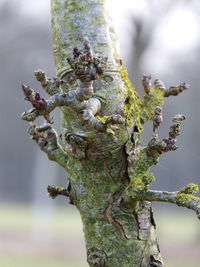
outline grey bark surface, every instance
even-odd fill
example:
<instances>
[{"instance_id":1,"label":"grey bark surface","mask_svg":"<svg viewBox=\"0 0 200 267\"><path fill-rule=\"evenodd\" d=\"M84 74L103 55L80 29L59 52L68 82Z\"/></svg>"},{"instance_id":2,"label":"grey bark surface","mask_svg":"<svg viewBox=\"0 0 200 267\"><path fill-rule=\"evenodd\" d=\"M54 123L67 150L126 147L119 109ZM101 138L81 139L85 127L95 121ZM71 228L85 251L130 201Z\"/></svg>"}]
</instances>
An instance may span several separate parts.
<instances>
[{"instance_id":1,"label":"grey bark surface","mask_svg":"<svg viewBox=\"0 0 200 267\"><path fill-rule=\"evenodd\" d=\"M156 235L155 223L153 217L151 202L156 201L167 202L194 210L200 219L200 198L194 195L199 191L198 185L192 183L177 191L173 192L149 190L155 176L151 172L151 167L157 164L162 153L177 150L176 140L179 135L185 116L179 114L174 116L169 130L168 137L160 140L158 136L158 129L163 120L161 107L166 97L176 96L190 87L186 83L166 89L164 83L157 78L153 84L150 75L144 75L142 81L145 94L141 99L130 82L119 52L117 39L110 18L106 12L104 0L51 0L53 44L57 78L51 79L41 70L35 71L35 76L43 88L51 97L47 100L43 99L40 95L28 86L22 86L25 97L32 105L32 109L22 114L22 118L31 124L28 132L50 159L56 162L68 172L69 185L67 189L63 188L48 186L49 197L55 198L59 195L69 197L70 201L79 211L82 219L89 266L110 267L138 267L163 266ZM61 108L62 122L60 139L52 126L53 120L49 114L57 107ZM140 143L140 135L143 130L143 126L148 120L152 121L152 136L146 146ZM46 121L43 125L37 126L35 121L41 115Z\"/></svg>"},{"instance_id":2,"label":"grey bark surface","mask_svg":"<svg viewBox=\"0 0 200 267\"><path fill-rule=\"evenodd\" d=\"M126 187L128 182L127 167L127 158L124 146L129 137L129 129L124 128L120 130L117 137L118 141L116 143L112 140L112 136L105 136L105 133L99 133L91 129L82 128L76 113L72 119L64 109L62 135L65 136L66 132L83 137L91 143L91 147L86 151L87 159L77 160L71 158L71 162L69 168L71 188L73 192L73 201L79 210L82 218L88 257L88 262L90 266L159 266L158 265L152 265L155 260L160 261L160 266L162 266L159 250L156 238L155 226L151 209L151 204L148 202L135 202L136 208L131 210L121 207L121 196ZM119 74L117 59L120 60L117 40L112 26L105 10L104 1L52 1L52 19L54 51L57 75L66 81L71 70L66 62L66 58L70 55L74 46L81 47L85 35L89 38L93 51L99 55L108 57L108 65L105 75L102 80L96 82L94 95L100 99L103 103L100 115L107 116L117 112L123 112L124 98L124 84Z\"/></svg>"}]
</instances>

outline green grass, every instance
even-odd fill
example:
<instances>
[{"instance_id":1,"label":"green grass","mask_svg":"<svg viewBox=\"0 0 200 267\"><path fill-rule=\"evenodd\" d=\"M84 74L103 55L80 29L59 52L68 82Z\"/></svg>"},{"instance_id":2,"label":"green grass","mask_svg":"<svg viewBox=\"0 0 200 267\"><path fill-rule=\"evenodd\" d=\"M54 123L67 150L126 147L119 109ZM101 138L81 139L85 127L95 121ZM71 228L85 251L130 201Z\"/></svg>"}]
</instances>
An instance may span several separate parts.
<instances>
[{"instance_id":1,"label":"green grass","mask_svg":"<svg viewBox=\"0 0 200 267\"><path fill-rule=\"evenodd\" d=\"M88 266L83 264L77 263L78 264L74 263L65 261L53 260L48 260L39 258L35 258L13 257L0 256L0 266L5 267L86 267Z\"/></svg>"},{"instance_id":2,"label":"green grass","mask_svg":"<svg viewBox=\"0 0 200 267\"><path fill-rule=\"evenodd\" d=\"M193 212L181 209L178 214L176 210L170 211L164 208L162 211L156 209L155 216L157 227L158 238L161 245L161 251L166 267L198 267L200 266L198 262L200 257L196 255L192 260L190 244L192 244L193 248L197 248L197 255L198 253L200 235L200 223ZM86 259L83 256L79 257L80 252L78 251L72 254L76 256L69 256L70 260L68 262L68 257L65 255L61 258L50 253L47 255L30 253L30 257L26 252L23 256L23 251L15 253L11 250L1 250L0 246L0 266L5 267L83 267L87 267ZM35 214L29 206L11 205L0 205L0 241L1 239L1 234L10 238L8 242L11 242L16 233L23 234L23 237L30 236L36 223L35 218L40 219ZM71 208L57 208L51 212L51 220L49 220L49 216L45 217L45 210L41 216L43 221L48 224L48 228L55 237L62 240L66 238L69 242L75 238L78 240L83 236L80 216L76 210ZM173 254L173 248L178 248L184 245L186 247L186 251L182 252L176 258L176 252ZM167 249L167 247L171 249L173 255L171 255ZM74 247L76 249L83 249ZM187 258L187 252L189 256Z\"/></svg>"},{"instance_id":3,"label":"green grass","mask_svg":"<svg viewBox=\"0 0 200 267\"><path fill-rule=\"evenodd\" d=\"M88 265L83 263L71 263L66 261L52 260L46 260L38 258L28 258L16 257L12 257L0 256L0 266L5 267L88 267ZM199 267L199 264L197 263L187 262L189 263L181 262L169 262L171 261L165 263L165 265L167 267Z\"/></svg>"},{"instance_id":4,"label":"green grass","mask_svg":"<svg viewBox=\"0 0 200 267\"><path fill-rule=\"evenodd\" d=\"M29 231L32 227L35 222L34 221L35 213L32 211L30 206L22 205L10 205L6 204L4 205L0 205L0 230L8 231L12 230L17 231L15 230ZM50 216L52 216L51 219L50 226L54 232L61 233L65 233L65 234L74 232L75 233L82 230L81 220L79 215L75 208L74 209L70 208L56 208ZM44 221L45 217L45 208L42 214L38 213L39 218L41 214L41 216ZM48 216L46 218L48 221Z\"/></svg>"}]
</instances>

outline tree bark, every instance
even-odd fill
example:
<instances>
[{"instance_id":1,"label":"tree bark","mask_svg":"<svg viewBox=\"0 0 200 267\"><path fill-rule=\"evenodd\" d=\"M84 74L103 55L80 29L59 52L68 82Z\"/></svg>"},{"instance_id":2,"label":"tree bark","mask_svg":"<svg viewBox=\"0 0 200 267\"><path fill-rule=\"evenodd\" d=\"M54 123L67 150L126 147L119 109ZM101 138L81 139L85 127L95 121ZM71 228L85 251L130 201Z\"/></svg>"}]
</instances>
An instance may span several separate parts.
<instances>
[{"instance_id":1,"label":"tree bark","mask_svg":"<svg viewBox=\"0 0 200 267\"><path fill-rule=\"evenodd\" d=\"M92 127L82 123L81 114L71 112L70 108L66 107L61 109L63 114L62 125L62 139L69 156L67 169L70 179L70 195L71 201L78 209L81 215L85 237L87 252L87 259L90 266L108 266L112 267L135 266L163 266L157 241L154 221L150 202L144 201L133 201L132 205L126 205L122 199L122 195L129 183L127 154L125 148L126 143L131 138L133 126L133 120L127 125L121 126L115 136L97 131ZM101 80L94 81L94 96L101 101L102 106L99 113L101 117L115 114L124 114L124 109L128 80L125 76L119 53L117 39L110 19L105 9L104 0L51 0L53 43L56 70L57 76L65 81L67 85L63 90L66 94L72 88L76 86L76 81L69 81L72 70L67 63L66 59L72 52L74 46L81 47L85 36L89 38L93 52L108 59L107 68ZM74 144L69 143L66 139L68 135L77 137L84 141L85 146L73 148Z\"/></svg>"}]
</instances>

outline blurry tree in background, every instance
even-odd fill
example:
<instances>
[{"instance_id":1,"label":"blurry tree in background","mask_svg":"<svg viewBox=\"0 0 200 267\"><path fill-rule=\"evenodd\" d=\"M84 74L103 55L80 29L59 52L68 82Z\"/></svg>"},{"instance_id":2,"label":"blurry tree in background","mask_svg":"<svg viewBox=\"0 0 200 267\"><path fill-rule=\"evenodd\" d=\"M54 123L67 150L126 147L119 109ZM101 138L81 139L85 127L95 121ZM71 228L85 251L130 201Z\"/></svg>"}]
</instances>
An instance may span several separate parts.
<instances>
[{"instance_id":1,"label":"blurry tree in background","mask_svg":"<svg viewBox=\"0 0 200 267\"><path fill-rule=\"evenodd\" d=\"M37 169L37 162L34 158L39 157L43 161L42 166L47 165L47 160L33 145L26 142L22 133L25 131L24 125L19 119L21 111L21 91L16 89L21 86L22 81L29 79L36 87L37 83L30 74L34 71L39 65L48 70L49 73L54 74L51 40L50 26L47 20L44 24L34 16L29 13L27 14L22 12L23 6L23 1L2 1L0 4L0 19L1 23L0 36L1 40L0 45L0 58L1 70L0 74L1 86L0 111L0 117L1 123L5 126L1 128L0 157L0 199L6 201L32 201L35 193L31 190L35 189L38 198L40 190L46 191L41 185L49 178L37 176L33 177L34 169ZM45 170L50 172L46 175L52 180L51 171L48 166ZM40 182L40 189L36 185L37 178ZM53 168L58 167L54 164L52 164Z\"/></svg>"},{"instance_id":2,"label":"blurry tree in background","mask_svg":"<svg viewBox=\"0 0 200 267\"><path fill-rule=\"evenodd\" d=\"M196 116L199 103L200 93L198 89L199 85L198 69L199 71L199 47L200 35L198 29L200 6L198 1L165 1L160 2L155 0L150 2L146 1L145 9L140 12L136 11L133 17L132 40L132 48L130 52L132 56L128 57L127 64L127 68L131 79L138 91L142 94L141 82L141 78L144 73L157 77L159 72L161 78L169 83L167 84L178 84L181 80L183 76L191 86L190 91L185 95L180 95L181 101L174 99L166 102L165 111L165 120L161 129L161 135L167 130L172 115L179 111L185 114L188 119L187 125L184 126L185 136L180 138L180 146L184 150L175 152L172 156L161 159L159 167L154 170L161 179L155 183L156 187L176 188L188 182L188 177L192 175L195 182L199 183L199 162L200 158L199 147L193 144L199 144L200 127L195 128ZM150 128L144 134L144 138L149 137ZM192 159L189 167L188 165L189 159ZM177 158L182 160L177 162ZM170 33L169 31L174 32L174 34ZM173 39L169 38L173 35Z\"/></svg>"}]
</instances>

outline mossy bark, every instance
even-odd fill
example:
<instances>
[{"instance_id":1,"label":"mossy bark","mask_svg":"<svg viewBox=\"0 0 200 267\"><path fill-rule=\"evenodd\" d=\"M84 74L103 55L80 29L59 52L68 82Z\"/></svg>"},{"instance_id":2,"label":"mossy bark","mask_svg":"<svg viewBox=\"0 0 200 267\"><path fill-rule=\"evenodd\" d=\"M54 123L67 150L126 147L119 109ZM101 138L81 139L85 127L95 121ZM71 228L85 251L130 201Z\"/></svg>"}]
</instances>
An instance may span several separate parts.
<instances>
[{"instance_id":1,"label":"mossy bark","mask_svg":"<svg viewBox=\"0 0 200 267\"><path fill-rule=\"evenodd\" d=\"M115 135L104 132L98 132L89 125L82 122L82 114L73 112L70 108L62 108L62 138L69 156L69 160L67 169L70 179L70 199L80 212L83 224L89 265L94 266L126 267L131 266L163 266L157 242L154 222L150 202L134 202L127 206L121 196L129 183L127 155L125 149L126 142L131 139L133 128L133 118L131 121L129 112L128 122L119 128ZM102 106L98 116L103 117L116 113L126 116L127 106L125 107L130 84L124 72L119 54L117 40L110 20L106 13L103 0L52 0L52 24L54 55L57 75L69 83L69 87L63 88L63 91L67 91L71 88L76 88L76 81L69 81L71 70L65 58L70 55L74 46L81 47L85 35L89 38L93 51L101 56L108 57L108 67L101 80L94 82L94 96L100 100ZM132 87L132 98L135 102L133 107L129 106L132 112L138 116L137 104L138 98ZM66 139L66 134L75 136L81 140L75 147Z\"/></svg>"}]
</instances>

